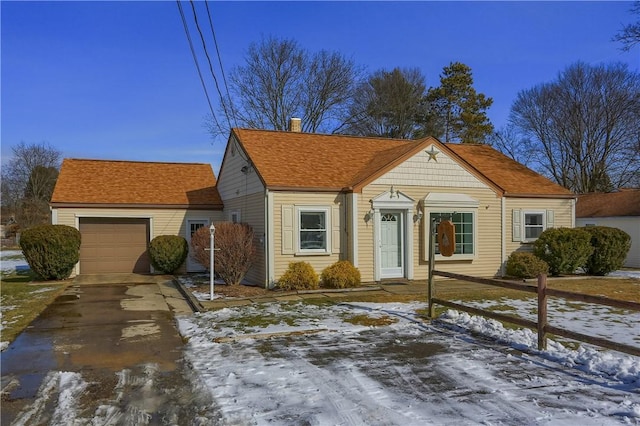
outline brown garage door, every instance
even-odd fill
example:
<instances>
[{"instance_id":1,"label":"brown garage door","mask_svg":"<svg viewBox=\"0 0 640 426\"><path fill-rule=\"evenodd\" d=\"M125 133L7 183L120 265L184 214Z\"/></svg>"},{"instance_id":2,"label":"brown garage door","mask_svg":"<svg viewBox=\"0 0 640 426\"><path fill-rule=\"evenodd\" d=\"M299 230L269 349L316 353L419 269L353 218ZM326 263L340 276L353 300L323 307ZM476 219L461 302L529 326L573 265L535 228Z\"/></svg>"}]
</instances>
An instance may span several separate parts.
<instances>
[{"instance_id":1,"label":"brown garage door","mask_svg":"<svg viewBox=\"0 0 640 426\"><path fill-rule=\"evenodd\" d=\"M79 223L82 239L80 251L80 274L105 273L150 273L150 264L147 252L147 246L149 239L149 219L101 218L81 218Z\"/></svg>"}]
</instances>

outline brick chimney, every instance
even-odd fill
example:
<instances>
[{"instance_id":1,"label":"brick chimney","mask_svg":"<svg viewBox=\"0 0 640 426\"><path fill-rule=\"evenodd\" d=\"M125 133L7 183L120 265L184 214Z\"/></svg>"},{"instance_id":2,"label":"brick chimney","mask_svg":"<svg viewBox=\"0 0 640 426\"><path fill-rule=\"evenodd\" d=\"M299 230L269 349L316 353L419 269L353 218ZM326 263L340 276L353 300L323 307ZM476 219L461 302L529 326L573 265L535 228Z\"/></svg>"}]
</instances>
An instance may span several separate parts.
<instances>
[{"instance_id":1,"label":"brick chimney","mask_svg":"<svg viewBox=\"0 0 640 426\"><path fill-rule=\"evenodd\" d=\"M300 132L302 131L301 126L301 119L299 118L290 118L289 130L292 132Z\"/></svg>"}]
</instances>

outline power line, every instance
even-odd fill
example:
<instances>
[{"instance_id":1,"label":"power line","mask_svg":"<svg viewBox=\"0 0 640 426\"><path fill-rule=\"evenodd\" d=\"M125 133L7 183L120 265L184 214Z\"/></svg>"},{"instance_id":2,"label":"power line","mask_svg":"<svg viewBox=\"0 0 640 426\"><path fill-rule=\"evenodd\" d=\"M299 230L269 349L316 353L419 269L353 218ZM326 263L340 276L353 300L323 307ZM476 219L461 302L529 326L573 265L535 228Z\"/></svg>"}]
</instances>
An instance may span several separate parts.
<instances>
[{"instance_id":1,"label":"power line","mask_svg":"<svg viewBox=\"0 0 640 426\"><path fill-rule=\"evenodd\" d=\"M202 73L198 62L196 53L194 49L192 40L189 33L188 26L181 4L181 0L176 0L176 1L189 45L194 61L208 104L214 121L221 134L225 133L224 132L215 114Z\"/></svg>"},{"instance_id":2,"label":"power line","mask_svg":"<svg viewBox=\"0 0 640 426\"><path fill-rule=\"evenodd\" d=\"M193 0L189 0L192 8L196 28L200 36L204 51L206 57L209 65L210 72L214 80L215 86L218 93L220 97L223 110L230 128L232 127L228 112L224 101L222 101L223 97L216 77L213 68L212 62L207 49L205 39L198 22L196 8Z\"/></svg>"},{"instance_id":3,"label":"power line","mask_svg":"<svg viewBox=\"0 0 640 426\"><path fill-rule=\"evenodd\" d=\"M212 34L220 68L230 109L231 109L231 113L235 126L238 127L236 119L236 114L233 107L233 103L231 99L229 90L224 70L215 32L213 25L209 7L208 4L208 0L205 0L205 4L209 21L210 27Z\"/></svg>"}]
</instances>

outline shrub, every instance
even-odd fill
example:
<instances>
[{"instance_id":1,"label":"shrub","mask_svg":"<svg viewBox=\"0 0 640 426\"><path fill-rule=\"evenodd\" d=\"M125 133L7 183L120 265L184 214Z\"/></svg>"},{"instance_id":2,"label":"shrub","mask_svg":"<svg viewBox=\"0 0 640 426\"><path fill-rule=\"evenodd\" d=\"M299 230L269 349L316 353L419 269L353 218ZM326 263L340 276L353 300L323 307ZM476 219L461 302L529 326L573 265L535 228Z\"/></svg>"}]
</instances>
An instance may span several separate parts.
<instances>
[{"instance_id":1,"label":"shrub","mask_svg":"<svg viewBox=\"0 0 640 426\"><path fill-rule=\"evenodd\" d=\"M319 281L318 276L311 265L307 262L301 262L291 262L287 270L280 278L278 285L282 290L294 290L315 289L319 289Z\"/></svg>"},{"instance_id":2,"label":"shrub","mask_svg":"<svg viewBox=\"0 0 640 426\"><path fill-rule=\"evenodd\" d=\"M79 253L81 241L81 233L75 228L64 225L38 225L26 229L21 233L20 245L26 260L32 271L45 280L58 280L68 278L79 259Z\"/></svg>"},{"instance_id":3,"label":"shrub","mask_svg":"<svg viewBox=\"0 0 640 426\"><path fill-rule=\"evenodd\" d=\"M214 243L215 247L214 266L216 274L228 285L238 285L242 280L248 271L252 263L255 254L254 237L254 233L251 226L243 223L222 222L216 224L215 239Z\"/></svg>"},{"instance_id":4,"label":"shrub","mask_svg":"<svg viewBox=\"0 0 640 426\"><path fill-rule=\"evenodd\" d=\"M209 250L210 242L210 235L209 226L205 227L203 226L191 235L190 244L190 253L192 258L202 265L208 270L210 266L210 254Z\"/></svg>"},{"instance_id":5,"label":"shrub","mask_svg":"<svg viewBox=\"0 0 640 426\"><path fill-rule=\"evenodd\" d=\"M622 267L631 246L631 238L627 233L617 228L601 226L588 227L582 228L591 235L590 243L594 250L585 265L585 271L591 275L605 275Z\"/></svg>"},{"instance_id":6,"label":"shrub","mask_svg":"<svg viewBox=\"0 0 640 426\"><path fill-rule=\"evenodd\" d=\"M188 245L185 239L181 236L169 235L156 236L150 243L149 248L149 254L151 263L156 270L166 273L171 274L181 266L185 260L188 254Z\"/></svg>"},{"instance_id":7,"label":"shrub","mask_svg":"<svg viewBox=\"0 0 640 426\"><path fill-rule=\"evenodd\" d=\"M347 288L358 287L361 282L361 278L359 270L350 262L345 260L346 261L339 261L329 266L322 271L321 278L322 286L328 288L333 288L337 289L342 288Z\"/></svg>"},{"instance_id":8,"label":"shrub","mask_svg":"<svg viewBox=\"0 0 640 426\"><path fill-rule=\"evenodd\" d=\"M533 248L533 253L548 264L550 273L554 276L564 273L573 273L578 268L584 266L587 260L593 251L590 243L591 235L582 228L551 228L544 231L534 243Z\"/></svg>"},{"instance_id":9,"label":"shrub","mask_svg":"<svg viewBox=\"0 0 640 426\"><path fill-rule=\"evenodd\" d=\"M533 253L527 252L513 252L509 257L506 264L506 272L508 276L520 278L534 278L541 274L547 274L549 270L549 267L546 262L537 257Z\"/></svg>"}]
</instances>

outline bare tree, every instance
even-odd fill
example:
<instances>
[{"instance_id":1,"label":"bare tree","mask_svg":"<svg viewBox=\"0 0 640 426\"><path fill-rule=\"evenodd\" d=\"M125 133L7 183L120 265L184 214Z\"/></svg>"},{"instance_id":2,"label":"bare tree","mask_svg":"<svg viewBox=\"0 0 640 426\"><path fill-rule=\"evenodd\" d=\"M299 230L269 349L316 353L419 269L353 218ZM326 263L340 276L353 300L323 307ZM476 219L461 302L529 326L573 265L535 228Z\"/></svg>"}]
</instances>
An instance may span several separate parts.
<instances>
[{"instance_id":1,"label":"bare tree","mask_svg":"<svg viewBox=\"0 0 640 426\"><path fill-rule=\"evenodd\" d=\"M631 50L636 44L640 43L640 19L634 23L626 25L613 37L613 41L622 42L622 50L627 51ZM635 1L633 6L630 10L631 14L640 16L640 1Z\"/></svg>"},{"instance_id":2,"label":"bare tree","mask_svg":"<svg viewBox=\"0 0 640 426\"><path fill-rule=\"evenodd\" d=\"M365 82L361 83L355 93L349 108L349 117L340 130L343 133L366 136L380 136L394 138L409 139L414 137L416 132L420 130L419 117L424 115L424 105L423 100L426 93L424 78L419 69L404 69L396 68L391 71L379 70L373 73Z\"/></svg>"},{"instance_id":3,"label":"bare tree","mask_svg":"<svg viewBox=\"0 0 640 426\"><path fill-rule=\"evenodd\" d=\"M489 138L489 144L500 151L507 156L520 163L528 167L531 163L530 152L532 148L531 141L523 137L511 123L494 132Z\"/></svg>"},{"instance_id":4,"label":"bare tree","mask_svg":"<svg viewBox=\"0 0 640 426\"><path fill-rule=\"evenodd\" d=\"M531 141L529 152L538 169L561 185L577 193L600 191L637 184L640 173L640 81L640 74L629 71L626 65L618 63L607 65L592 66L579 62L570 66L561 73L556 81L539 85L531 89L520 92L512 106L510 120L522 135Z\"/></svg>"},{"instance_id":5,"label":"bare tree","mask_svg":"<svg viewBox=\"0 0 640 426\"><path fill-rule=\"evenodd\" d=\"M321 51L313 54L302 48L296 41L269 37L258 43L251 44L245 57L245 65L233 69L230 75L230 88L236 103L233 108L226 108L227 111L235 111L237 125L252 128L282 130L287 130L290 118L297 117L302 119L302 130L306 132L330 131L344 114L344 106L353 93L360 72L352 60L347 59L337 52ZM221 132L225 132L229 129L217 129Z\"/></svg>"},{"instance_id":6,"label":"bare tree","mask_svg":"<svg viewBox=\"0 0 640 426\"><path fill-rule=\"evenodd\" d=\"M16 220L22 228L41 223L47 223L49 219L49 210L48 206L57 177L62 153L47 143L31 144L21 142L12 148L13 156L2 170L2 200L3 214L15 216Z\"/></svg>"}]
</instances>

